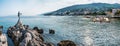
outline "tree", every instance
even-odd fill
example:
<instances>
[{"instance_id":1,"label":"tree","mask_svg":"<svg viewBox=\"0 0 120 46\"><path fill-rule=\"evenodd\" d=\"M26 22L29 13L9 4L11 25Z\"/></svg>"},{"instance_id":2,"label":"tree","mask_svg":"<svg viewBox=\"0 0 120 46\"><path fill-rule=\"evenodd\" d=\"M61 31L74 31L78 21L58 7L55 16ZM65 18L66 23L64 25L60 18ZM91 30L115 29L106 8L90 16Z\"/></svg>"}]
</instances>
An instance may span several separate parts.
<instances>
[{"instance_id":1,"label":"tree","mask_svg":"<svg viewBox=\"0 0 120 46\"><path fill-rule=\"evenodd\" d=\"M120 15L120 10L119 10L114 14L116 15Z\"/></svg>"}]
</instances>

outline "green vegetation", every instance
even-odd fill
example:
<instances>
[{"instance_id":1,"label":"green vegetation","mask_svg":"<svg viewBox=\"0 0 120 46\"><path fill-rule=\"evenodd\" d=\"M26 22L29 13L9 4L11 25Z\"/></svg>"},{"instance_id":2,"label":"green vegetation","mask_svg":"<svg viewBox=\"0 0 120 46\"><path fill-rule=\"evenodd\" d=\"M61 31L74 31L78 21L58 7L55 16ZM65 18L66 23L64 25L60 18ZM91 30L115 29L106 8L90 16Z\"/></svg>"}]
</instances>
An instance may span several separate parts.
<instances>
[{"instance_id":1,"label":"green vegetation","mask_svg":"<svg viewBox=\"0 0 120 46\"><path fill-rule=\"evenodd\" d=\"M114 4L100 3L93 3L91 4L87 4L79 5L75 5L63 8L56 11L44 14L45 15L63 15L61 16L65 15L69 15L67 16L72 15L106 15L106 12L112 12L112 9L116 9L120 8L120 4ZM115 13L118 14L119 14L119 12Z\"/></svg>"},{"instance_id":2,"label":"green vegetation","mask_svg":"<svg viewBox=\"0 0 120 46\"><path fill-rule=\"evenodd\" d=\"M114 14L116 15L120 15L120 10L119 10Z\"/></svg>"}]
</instances>

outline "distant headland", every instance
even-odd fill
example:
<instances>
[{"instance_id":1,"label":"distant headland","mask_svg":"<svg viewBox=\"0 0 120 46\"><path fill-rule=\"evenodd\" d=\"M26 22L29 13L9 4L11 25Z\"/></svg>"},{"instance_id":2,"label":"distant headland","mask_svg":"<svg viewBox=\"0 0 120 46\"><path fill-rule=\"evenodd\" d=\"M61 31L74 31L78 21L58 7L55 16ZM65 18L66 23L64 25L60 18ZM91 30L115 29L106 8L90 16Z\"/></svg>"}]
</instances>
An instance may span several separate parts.
<instances>
[{"instance_id":1,"label":"distant headland","mask_svg":"<svg viewBox=\"0 0 120 46\"><path fill-rule=\"evenodd\" d=\"M43 14L46 16L54 15L58 16L56 15L61 16L73 16L78 15L76 16L85 15L106 15L111 13L113 9L120 9L120 4L114 4L100 3L94 3L90 4L86 4L78 5L74 5L60 9L59 10L47 13ZM120 12L119 10L117 13L114 13L118 15L119 13L120 15L119 11Z\"/></svg>"}]
</instances>

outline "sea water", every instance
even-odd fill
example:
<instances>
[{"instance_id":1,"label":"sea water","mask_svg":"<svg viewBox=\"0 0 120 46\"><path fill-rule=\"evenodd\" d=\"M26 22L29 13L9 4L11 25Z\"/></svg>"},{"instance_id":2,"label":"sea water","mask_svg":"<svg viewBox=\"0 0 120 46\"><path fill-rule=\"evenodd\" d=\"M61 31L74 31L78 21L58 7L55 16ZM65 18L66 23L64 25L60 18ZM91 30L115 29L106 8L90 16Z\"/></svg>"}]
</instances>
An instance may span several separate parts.
<instances>
[{"instance_id":1,"label":"sea water","mask_svg":"<svg viewBox=\"0 0 120 46\"><path fill-rule=\"evenodd\" d=\"M79 45L84 46L120 46L120 20L118 19L113 19L110 23L102 22L104 23L97 22L93 23L95 22L92 22L90 18L85 18L82 16L38 16L36 17L22 17L21 19L22 23L28 25L32 28L35 26L38 26L39 28L43 28L44 30L43 36L45 40L45 42L50 42L55 44L55 45L62 40L70 40L76 43L74 44L77 44L77 46L81 46ZM7 28L11 26L14 26L17 22L18 18L16 17L0 17L0 25L3 25L4 27L4 31L2 32L6 33L7 32ZM49 34L49 29L53 29L55 30L55 34ZM10 38L8 38L8 42L9 46L13 46L13 42L12 44Z\"/></svg>"}]
</instances>

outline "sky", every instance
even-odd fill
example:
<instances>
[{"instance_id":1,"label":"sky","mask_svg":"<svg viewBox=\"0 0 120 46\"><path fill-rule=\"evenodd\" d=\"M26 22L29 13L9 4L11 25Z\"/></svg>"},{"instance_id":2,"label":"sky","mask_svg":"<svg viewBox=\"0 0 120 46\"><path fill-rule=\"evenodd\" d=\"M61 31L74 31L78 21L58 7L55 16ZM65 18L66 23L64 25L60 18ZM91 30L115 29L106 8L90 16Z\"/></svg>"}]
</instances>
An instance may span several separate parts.
<instances>
[{"instance_id":1,"label":"sky","mask_svg":"<svg viewBox=\"0 0 120 46\"><path fill-rule=\"evenodd\" d=\"M62 8L73 5L82 4L97 3L111 3L109 4L119 3L120 5L120 0L0 0L0 16L6 16L13 15L17 15L17 12L20 11L23 15L28 16L33 16L44 13L54 11L59 9Z\"/></svg>"}]
</instances>

